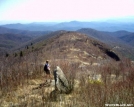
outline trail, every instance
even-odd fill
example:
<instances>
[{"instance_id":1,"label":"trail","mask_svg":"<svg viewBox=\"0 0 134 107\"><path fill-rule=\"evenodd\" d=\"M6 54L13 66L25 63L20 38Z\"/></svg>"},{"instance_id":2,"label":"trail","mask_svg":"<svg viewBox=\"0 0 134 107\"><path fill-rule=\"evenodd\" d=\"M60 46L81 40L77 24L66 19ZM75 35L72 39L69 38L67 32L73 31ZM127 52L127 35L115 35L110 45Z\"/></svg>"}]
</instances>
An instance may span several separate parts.
<instances>
[{"instance_id":1,"label":"trail","mask_svg":"<svg viewBox=\"0 0 134 107\"><path fill-rule=\"evenodd\" d=\"M51 82L52 83L46 82L45 82L46 80L42 77L38 79L34 79L28 80L28 82L26 84L22 86L18 86L17 90L13 91L8 93L7 96L6 96L1 99L0 100L1 104L0 102L0 107L40 107L45 105L43 104L54 105L54 107L60 107L61 105L64 106L65 102L64 102L65 100L68 105L71 101L70 98L73 99L73 94L67 94L69 95L63 94L62 95L61 93L60 98L64 98L64 100L63 99L59 99L61 100L57 102L49 101L50 95L53 91L54 93L55 87L55 83L53 78ZM79 82L78 81L74 81L76 82L75 87L76 88L80 87L79 86Z\"/></svg>"},{"instance_id":2,"label":"trail","mask_svg":"<svg viewBox=\"0 0 134 107\"><path fill-rule=\"evenodd\" d=\"M53 79L51 83L46 83L45 81L44 83L45 79L43 81L42 77L41 79L38 79L28 80L28 84L27 82L26 84L22 86L18 86L17 90L13 91L8 93L4 98L0 99L1 104L0 105L0 106L5 107L9 107L16 106L14 107L21 106L31 107L32 104L36 105L40 105L42 102L43 100L44 102L44 97L48 97L46 96L49 95L54 89L54 81Z\"/></svg>"}]
</instances>

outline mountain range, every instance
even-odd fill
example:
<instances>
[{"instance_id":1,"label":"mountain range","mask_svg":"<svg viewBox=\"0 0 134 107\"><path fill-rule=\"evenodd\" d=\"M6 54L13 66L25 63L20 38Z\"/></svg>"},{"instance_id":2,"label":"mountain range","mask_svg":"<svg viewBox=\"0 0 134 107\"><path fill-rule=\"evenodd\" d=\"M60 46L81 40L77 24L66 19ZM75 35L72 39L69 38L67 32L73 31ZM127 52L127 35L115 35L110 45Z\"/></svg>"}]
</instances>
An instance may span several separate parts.
<instances>
[{"instance_id":1,"label":"mountain range","mask_svg":"<svg viewBox=\"0 0 134 107\"><path fill-rule=\"evenodd\" d=\"M131 24L132 26L130 27L130 23L126 23L127 24L127 26L121 26L125 23L114 23L98 22L86 22L70 21L72 22L54 23L39 23L21 24L20 23L14 24L9 24L0 26L0 50L1 52L14 49L19 49L28 45L31 43L36 43L41 41L59 34L60 31L64 32L65 30L70 31L74 30L73 31L85 34L91 38L93 38L106 44L112 48L116 50L117 50L124 55L130 56L133 57L134 49L134 35L133 37L134 34L130 29L133 29L133 23ZM113 27L111 30L103 29L104 25L108 29L112 27L109 27L114 25L116 25L114 30ZM123 30L123 27L128 27L129 29L130 30ZM120 28L120 30L116 31L116 27ZM98 30L99 27L104 30Z\"/></svg>"},{"instance_id":2,"label":"mountain range","mask_svg":"<svg viewBox=\"0 0 134 107\"><path fill-rule=\"evenodd\" d=\"M130 37L127 35L133 35L133 33L132 32L124 31L109 32L103 31L99 31L94 29L88 28L83 28L76 31L82 33L89 35L87 36L89 36L97 39L102 41L102 42L106 43L110 45L110 44L113 45L113 46L119 44L117 45L122 44L126 45L125 44L125 43L129 45L133 45L129 43L131 42L129 41L128 41L124 38L127 37L125 38L129 37L128 38ZM131 36L132 41L134 40L132 38L134 37Z\"/></svg>"},{"instance_id":3,"label":"mountain range","mask_svg":"<svg viewBox=\"0 0 134 107\"><path fill-rule=\"evenodd\" d=\"M26 30L35 31L50 31L65 30L69 30L73 31L83 28L91 28L102 31L110 31L114 32L112 31L124 30L132 32L134 31L134 23L132 22L116 22L116 23L112 21L110 22L105 21L103 22L87 22L73 21L69 21L71 22L67 22L53 23L35 23L23 24L19 23L13 24L0 25L3 27L14 29Z\"/></svg>"},{"instance_id":4,"label":"mountain range","mask_svg":"<svg viewBox=\"0 0 134 107\"><path fill-rule=\"evenodd\" d=\"M82 107L102 107L108 102L112 105L113 100L120 104L127 101L128 104L133 104L133 100L132 98L134 86L134 64L132 60L134 60L134 49L132 44L129 44L130 40L133 40L133 32L123 31L112 32L104 31L100 31L92 28L84 28L74 31L58 30L60 31L36 31L20 30L12 29L1 27L0 34L0 49L4 54L0 54L0 78L0 106L3 107L22 107L26 106L31 107L42 107L46 106L49 107L53 106L54 107L66 106L75 107L73 106ZM68 93L64 93L56 89L55 84L55 78L53 78L53 72L58 65L61 68L69 84L73 89ZM47 59L49 61L50 67L52 72L50 73L51 81L45 76L44 71L44 65ZM57 73L60 78L59 80L63 87L64 85L64 80L61 76L59 71ZM126 40L128 36L132 39ZM2 49L5 48L6 52L2 51Z\"/></svg>"},{"instance_id":5,"label":"mountain range","mask_svg":"<svg viewBox=\"0 0 134 107\"><path fill-rule=\"evenodd\" d=\"M9 107L11 104L15 106L24 106L33 107L33 105L37 107L42 106L42 102L43 96L47 95L49 98L49 94L54 90L54 84L53 87L46 87L46 85L41 85L48 79L43 76L44 75L43 66L45 62L46 59L49 59L51 66L51 70L53 71L57 65L60 66L66 75L69 76L76 78L78 82L79 79L83 81L83 83L79 82L80 84L78 84L76 88L77 90L73 92L75 92L82 87L81 84L84 84L83 79L90 78L87 76L91 75L95 75L95 74L98 69L98 73L104 72L103 71L103 70L107 71L108 69L108 73L112 71L112 73L116 70L115 66L112 67L114 67L111 71L110 69L111 65L110 64L115 64L117 65L122 59L121 55L119 54L110 47L104 43L101 42L84 34L72 31L58 31L50 33L48 38L45 38L45 36L42 36L42 40L37 42L33 44L27 48L23 48L20 50L13 51L12 53L9 53L9 56L3 57L0 56L0 62L2 70L1 75L3 75L2 82L0 85L2 89L1 93L1 101L0 106L5 106L5 105ZM75 98L74 94L68 94L72 100ZM50 103L57 103L57 101L50 101ZM10 95L8 97L7 94L9 91ZM108 63L110 67L107 67ZM74 73L76 73L76 77L75 77ZM86 89L88 87L86 87L82 89ZM89 93L89 90L85 91ZM58 107L61 105L55 105ZM104 84L103 86L102 90L104 88ZM81 99L80 101L79 105L81 103ZM53 83L55 82L52 79ZM49 100L46 102L49 103ZM104 67L104 69L100 69ZM99 92L100 94L100 90L99 88ZM45 107L46 105L45 99ZM89 100L88 98L87 103ZM72 80L72 78L69 79ZM8 89L5 88L8 87ZM64 95L63 92L62 95ZM32 102L35 101L35 103ZM49 85L48 83L47 86ZM96 83L95 86L96 88ZM94 94L94 89L93 92ZM98 93L97 96L98 98Z\"/></svg>"},{"instance_id":6,"label":"mountain range","mask_svg":"<svg viewBox=\"0 0 134 107\"><path fill-rule=\"evenodd\" d=\"M10 50L16 47L18 47L25 43L26 43L31 40L35 40L34 39L39 37L43 35L49 34L51 32L47 31L32 31L24 30L12 29L1 27L0 28L0 53L3 52L7 52L5 51Z\"/></svg>"},{"instance_id":7,"label":"mountain range","mask_svg":"<svg viewBox=\"0 0 134 107\"><path fill-rule=\"evenodd\" d=\"M120 39L128 43L133 46L134 46L134 33L132 33L119 37Z\"/></svg>"}]
</instances>

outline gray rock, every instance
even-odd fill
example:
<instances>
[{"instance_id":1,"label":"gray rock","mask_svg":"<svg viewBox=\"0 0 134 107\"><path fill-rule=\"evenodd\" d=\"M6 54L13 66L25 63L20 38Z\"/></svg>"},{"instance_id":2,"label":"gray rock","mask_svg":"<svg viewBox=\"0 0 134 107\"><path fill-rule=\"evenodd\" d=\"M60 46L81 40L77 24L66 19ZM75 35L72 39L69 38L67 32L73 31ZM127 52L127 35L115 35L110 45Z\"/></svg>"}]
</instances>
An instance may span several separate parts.
<instances>
[{"instance_id":1,"label":"gray rock","mask_svg":"<svg viewBox=\"0 0 134 107\"><path fill-rule=\"evenodd\" d=\"M67 93L71 90L70 89L68 81L65 76L63 72L59 66L57 66L53 73L55 81L55 88L59 90L58 91L65 93Z\"/></svg>"}]
</instances>

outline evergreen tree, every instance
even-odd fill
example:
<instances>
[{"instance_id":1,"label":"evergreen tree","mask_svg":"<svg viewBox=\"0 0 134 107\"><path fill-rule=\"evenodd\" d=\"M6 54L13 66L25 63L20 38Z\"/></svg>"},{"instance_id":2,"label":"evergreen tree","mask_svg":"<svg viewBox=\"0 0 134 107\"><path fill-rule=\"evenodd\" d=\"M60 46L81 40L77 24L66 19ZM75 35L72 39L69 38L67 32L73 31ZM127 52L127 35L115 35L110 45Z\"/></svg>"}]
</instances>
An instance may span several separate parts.
<instances>
[{"instance_id":1,"label":"evergreen tree","mask_svg":"<svg viewBox=\"0 0 134 107\"><path fill-rule=\"evenodd\" d=\"M7 52L5 56L8 57L9 55Z\"/></svg>"},{"instance_id":2,"label":"evergreen tree","mask_svg":"<svg viewBox=\"0 0 134 107\"><path fill-rule=\"evenodd\" d=\"M20 51L20 57L23 57L23 53L24 52Z\"/></svg>"},{"instance_id":3,"label":"evergreen tree","mask_svg":"<svg viewBox=\"0 0 134 107\"><path fill-rule=\"evenodd\" d=\"M26 45L26 49L29 49L28 45L27 47Z\"/></svg>"},{"instance_id":4,"label":"evergreen tree","mask_svg":"<svg viewBox=\"0 0 134 107\"><path fill-rule=\"evenodd\" d=\"M14 57L17 57L17 53L16 54L15 52Z\"/></svg>"}]
</instances>

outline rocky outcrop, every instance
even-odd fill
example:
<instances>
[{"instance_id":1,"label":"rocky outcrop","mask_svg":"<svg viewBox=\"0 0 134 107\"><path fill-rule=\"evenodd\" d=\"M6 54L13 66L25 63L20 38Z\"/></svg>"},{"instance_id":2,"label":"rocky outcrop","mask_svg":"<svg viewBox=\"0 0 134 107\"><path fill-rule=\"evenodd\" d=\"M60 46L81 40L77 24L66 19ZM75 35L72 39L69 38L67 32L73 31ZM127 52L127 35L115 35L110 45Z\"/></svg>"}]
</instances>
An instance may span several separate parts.
<instances>
[{"instance_id":1,"label":"rocky outcrop","mask_svg":"<svg viewBox=\"0 0 134 107\"><path fill-rule=\"evenodd\" d=\"M65 93L67 93L71 90L70 89L69 83L66 77L65 76L65 75L59 66L57 66L53 73L54 74L55 84L55 88L59 90L58 91Z\"/></svg>"},{"instance_id":2,"label":"rocky outcrop","mask_svg":"<svg viewBox=\"0 0 134 107\"><path fill-rule=\"evenodd\" d=\"M91 43L95 46L96 46L107 55L116 61L120 61L120 59L118 55L116 53L102 45L96 42Z\"/></svg>"}]
</instances>

